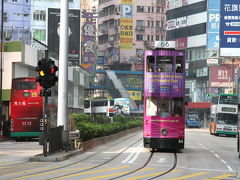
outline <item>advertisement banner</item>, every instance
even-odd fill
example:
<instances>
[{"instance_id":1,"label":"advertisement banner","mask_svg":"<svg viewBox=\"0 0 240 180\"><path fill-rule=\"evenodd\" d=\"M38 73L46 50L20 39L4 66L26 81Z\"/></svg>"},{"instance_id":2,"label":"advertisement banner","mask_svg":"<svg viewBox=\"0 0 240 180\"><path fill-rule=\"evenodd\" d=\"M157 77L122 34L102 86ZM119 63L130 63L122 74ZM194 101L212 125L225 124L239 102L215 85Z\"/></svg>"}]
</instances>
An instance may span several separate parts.
<instances>
[{"instance_id":1,"label":"advertisement banner","mask_svg":"<svg viewBox=\"0 0 240 180\"><path fill-rule=\"evenodd\" d=\"M184 75L182 74L177 75L173 75L170 73L153 74L155 73L147 75L146 80L145 86L144 89L148 91L146 92L165 94L166 96L170 95L177 96L183 96L184 94L185 89L184 88Z\"/></svg>"},{"instance_id":2,"label":"advertisement banner","mask_svg":"<svg viewBox=\"0 0 240 180\"><path fill-rule=\"evenodd\" d=\"M131 0L122 0L121 3L121 10L120 27L120 48L123 49L132 49L133 47L133 10L132 12L133 1Z\"/></svg>"},{"instance_id":3,"label":"advertisement banner","mask_svg":"<svg viewBox=\"0 0 240 180\"><path fill-rule=\"evenodd\" d=\"M132 100L142 100L142 92L140 91L128 91L129 95Z\"/></svg>"},{"instance_id":4,"label":"advertisement banner","mask_svg":"<svg viewBox=\"0 0 240 180\"><path fill-rule=\"evenodd\" d=\"M220 19L220 27L221 25L220 32L220 56L240 56L240 14L240 10L239 5L240 7L240 1L238 0L230 0L232 1L226 0L221 0Z\"/></svg>"},{"instance_id":5,"label":"advertisement banner","mask_svg":"<svg viewBox=\"0 0 240 180\"><path fill-rule=\"evenodd\" d=\"M81 56L82 62L82 67L90 71L94 71L94 66L96 62L96 52L95 54L96 48L96 25L93 20L94 19L97 17L95 12L83 12L82 18L86 18L86 21L82 27L82 58Z\"/></svg>"},{"instance_id":6,"label":"advertisement banner","mask_svg":"<svg viewBox=\"0 0 240 180\"><path fill-rule=\"evenodd\" d=\"M211 87L232 87L234 71L232 67L233 66L220 65L222 66L214 66L210 67L210 77Z\"/></svg>"},{"instance_id":7,"label":"advertisement banner","mask_svg":"<svg viewBox=\"0 0 240 180\"><path fill-rule=\"evenodd\" d=\"M80 10L74 10L70 9L69 12L69 25L68 29L69 43L70 41L69 45L69 60L74 62L79 65L79 61L80 41ZM60 24L60 9L52 8L48 8L48 45L49 49L54 51L54 53L58 53L59 51L59 44Z\"/></svg>"}]
</instances>

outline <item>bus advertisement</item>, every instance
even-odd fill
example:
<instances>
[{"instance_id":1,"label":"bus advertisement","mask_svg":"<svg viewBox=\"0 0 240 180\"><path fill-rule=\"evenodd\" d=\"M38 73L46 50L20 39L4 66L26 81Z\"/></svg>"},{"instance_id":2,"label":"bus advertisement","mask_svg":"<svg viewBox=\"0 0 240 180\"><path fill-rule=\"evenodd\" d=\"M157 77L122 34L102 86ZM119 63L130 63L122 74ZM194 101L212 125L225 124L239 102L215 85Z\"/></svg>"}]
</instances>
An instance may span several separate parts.
<instances>
[{"instance_id":1,"label":"bus advertisement","mask_svg":"<svg viewBox=\"0 0 240 180\"><path fill-rule=\"evenodd\" d=\"M129 104L130 100L127 98L115 98L113 99L108 99L90 100L85 100L84 103L84 112L85 114L94 115L103 115L108 117L112 117L116 115L130 115L130 108Z\"/></svg>"}]
</instances>

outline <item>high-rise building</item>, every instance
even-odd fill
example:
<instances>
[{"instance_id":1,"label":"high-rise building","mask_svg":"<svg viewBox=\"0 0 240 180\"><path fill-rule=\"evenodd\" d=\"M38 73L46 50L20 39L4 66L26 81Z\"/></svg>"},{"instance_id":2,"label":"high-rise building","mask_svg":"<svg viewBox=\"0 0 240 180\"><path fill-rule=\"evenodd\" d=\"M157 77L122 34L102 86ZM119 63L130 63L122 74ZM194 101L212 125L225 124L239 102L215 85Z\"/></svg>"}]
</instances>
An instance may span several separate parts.
<instances>
[{"instance_id":1,"label":"high-rise building","mask_svg":"<svg viewBox=\"0 0 240 180\"><path fill-rule=\"evenodd\" d=\"M143 64L143 55L145 49L153 48L154 44L154 41L165 40L165 0L109 0L100 0L98 10L99 14L98 31L98 56L104 58L104 64L110 65L110 68L120 70L142 70L142 66L138 66Z\"/></svg>"},{"instance_id":2,"label":"high-rise building","mask_svg":"<svg viewBox=\"0 0 240 180\"><path fill-rule=\"evenodd\" d=\"M207 95L209 83L209 69L207 65L207 60L208 56L210 56L207 52L207 0L183 0L179 1L175 0L166 0L167 6L166 5L167 14L166 12L167 34L166 40L176 40L177 48L185 50L186 54L186 78L187 76L186 85L186 95L190 98L189 101L196 102L205 102L209 100Z\"/></svg>"}]
</instances>

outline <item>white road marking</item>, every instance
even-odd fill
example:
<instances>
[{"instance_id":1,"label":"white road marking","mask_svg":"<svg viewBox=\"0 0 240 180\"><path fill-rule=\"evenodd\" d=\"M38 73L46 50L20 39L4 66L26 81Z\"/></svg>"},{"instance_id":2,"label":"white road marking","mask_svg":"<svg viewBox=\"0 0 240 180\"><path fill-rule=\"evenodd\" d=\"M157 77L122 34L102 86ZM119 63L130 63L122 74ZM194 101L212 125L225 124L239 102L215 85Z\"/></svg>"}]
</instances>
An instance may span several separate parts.
<instances>
[{"instance_id":1,"label":"white road marking","mask_svg":"<svg viewBox=\"0 0 240 180\"><path fill-rule=\"evenodd\" d=\"M137 155L135 154L138 151L138 149L140 149L141 148L141 146L144 146L141 144L139 146L137 146L137 148L134 151L131 152L131 154L124 160L121 163L125 163L128 162L129 163L128 161L130 161L130 159L133 157L133 159L137 158L137 157L135 157ZM133 162L132 159L131 162ZM135 155L135 156L134 156ZM134 156L134 157L133 156Z\"/></svg>"}]
</instances>

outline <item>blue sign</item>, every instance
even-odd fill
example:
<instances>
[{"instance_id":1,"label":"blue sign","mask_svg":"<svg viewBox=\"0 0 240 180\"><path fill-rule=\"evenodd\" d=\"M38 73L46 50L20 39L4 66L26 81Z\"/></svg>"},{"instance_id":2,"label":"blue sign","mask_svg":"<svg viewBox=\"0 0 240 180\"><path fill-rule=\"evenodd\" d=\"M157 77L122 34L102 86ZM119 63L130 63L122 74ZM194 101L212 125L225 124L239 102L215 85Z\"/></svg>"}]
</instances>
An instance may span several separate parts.
<instances>
[{"instance_id":1,"label":"blue sign","mask_svg":"<svg viewBox=\"0 0 240 180\"><path fill-rule=\"evenodd\" d=\"M124 4L122 4L122 10L121 17L124 18L132 18L132 5Z\"/></svg>"},{"instance_id":2,"label":"blue sign","mask_svg":"<svg viewBox=\"0 0 240 180\"><path fill-rule=\"evenodd\" d=\"M218 9L219 11L220 7L220 0L208 0L208 9Z\"/></svg>"},{"instance_id":3,"label":"blue sign","mask_svg":"<svg viewBox=\"0 0 240 180\"><path fill-rule=\"evenodd\" d=\"M219 48L219 37L220 21L220 14L219 9L211 9L213 10L208 10L208 50L218 50Z\"/></svg>"},{"instance_id":4,"label":"blue sign","mask_svg":"<svg viewBox=\"0 0 240 180\"><path fill-rule=\"evenodd\" d=\"M221 13L220 24L221 28L220 29L220 56L240 56L240 1L238 0L230 0L232 1L226 0L221 0L221 4L220 15Z\"/></svg>"}]
</instances>

